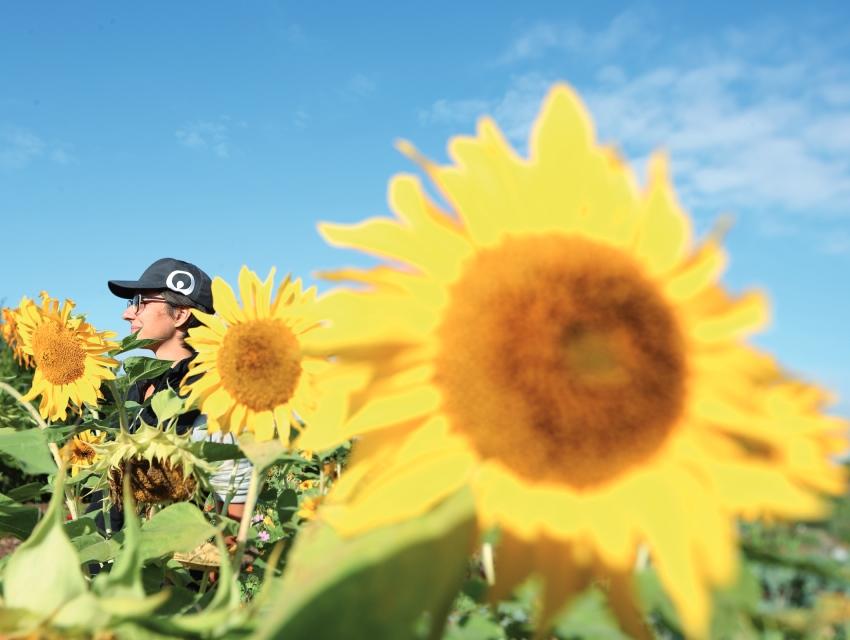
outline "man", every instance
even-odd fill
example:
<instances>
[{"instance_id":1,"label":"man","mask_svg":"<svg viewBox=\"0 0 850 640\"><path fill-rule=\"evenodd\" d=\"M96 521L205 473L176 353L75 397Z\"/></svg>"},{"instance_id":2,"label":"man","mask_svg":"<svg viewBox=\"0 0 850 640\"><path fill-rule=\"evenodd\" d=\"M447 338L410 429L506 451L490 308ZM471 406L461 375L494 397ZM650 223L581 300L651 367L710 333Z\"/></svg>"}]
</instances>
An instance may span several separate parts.
<instances>
[{"instance_id":1,"label":"man","mask_svg":"<svg viewBox=\"0 0 850 640\"><path fill-rule=\"evenodd\" d=\"M174 364L168 371L154 378L138 381L128 390L128 399L143 403L156 393L169 388L179 392L180 385L188 370L189 364L196 354L185 342L189 329L201 324L191 313L190 309L198 309L207 313L214 313L210 277L194 264L171 258L162 258L149 266L137 280L108 280L109 290L116 296L127 299L128 305L121 317L130 323L130 330L140 338L154 341L146 347L159 359L173 360ZM237 519L242 516L251 470L250 462L241 461L225 461L209 479L220 500L226 503L229 496L227 515ZM197 410L190 410L177 418L177 433L184 433L191 428L193 441L207 439L232 444L236 442L232 434L207 435L205 417ZM148 424L157 424L157 418L148 404L131 420L130 431L136 430L142 421Z\"/></svg>"}]
</instances>

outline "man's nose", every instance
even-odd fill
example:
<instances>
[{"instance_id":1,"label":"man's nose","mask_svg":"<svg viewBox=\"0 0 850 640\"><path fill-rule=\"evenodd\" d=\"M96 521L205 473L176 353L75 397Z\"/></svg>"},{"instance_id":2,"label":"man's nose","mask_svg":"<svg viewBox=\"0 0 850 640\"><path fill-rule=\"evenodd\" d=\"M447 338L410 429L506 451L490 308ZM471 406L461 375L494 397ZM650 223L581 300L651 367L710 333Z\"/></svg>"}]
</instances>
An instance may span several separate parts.
<instances>
[{"instance_id":1,"label":"man's nose","mask_svg":"<svg viewBox=\"0 0 850 640\"><path fill-rule=\"evenodd\" d=\"M122 318L125 320L130 321L136 316L135 307L129 306L123 311Z\"/></svg>"}]
</instances>

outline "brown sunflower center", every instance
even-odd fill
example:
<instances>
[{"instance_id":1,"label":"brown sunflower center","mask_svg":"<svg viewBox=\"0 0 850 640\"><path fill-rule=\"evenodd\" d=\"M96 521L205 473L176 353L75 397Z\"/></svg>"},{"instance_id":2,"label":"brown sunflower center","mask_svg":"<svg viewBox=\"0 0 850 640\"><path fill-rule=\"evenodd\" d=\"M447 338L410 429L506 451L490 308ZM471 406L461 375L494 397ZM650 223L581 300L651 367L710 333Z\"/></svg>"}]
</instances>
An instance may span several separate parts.
<instances>
[{"instance_id":1,"label":"brown sunflower center","mask_svg":"<svg viewBox=\"0 0 850 640\"><path fill-rule=\"evenodd\" d=\"M684 405L686 372L683 340L671 309L634 260L619 250L576 236L541 236L509 239L497 248L481 251L468 265L455 285L439 331L440 348L435 379L444 396L444 408L452 424L483 458L494 459L530 480L555 481L581 488L611 479L656 451L675 425Z\"/></svg>"},{"instance_id":2,"label":"brown sunflower center","mask_svg":"<svg viewBox=\"0 0 850 640\"><path fill-rule=\"evenodd\" d=\"M85 362L86 354L79 341L71 331L56 322L45 322L34 330L32 336L32 346L36 367L40 370L47 381L54 385L62 385L71 383L83 377L85 370Z\"/></svg>"},{"instance_id":3,"label":"brown sunflower center","mask_svg":"<svg viewBox=\"0 0 850 640\"><path fill-rule=\"evenodd\" d=\"M83 466L90 465L94 460L97 454L94 448L87 443L77 438L71 440L68 452L68 460L72 465Z\"/></svg>"},{"instance_id":4,"label":"brown sunflower center","mask_svg":"<svg viewBox=\"0 0 850 640\"><path fill-rule=\"evenodd\" d=\"M299 343L290 329L280 320L272 318L254 320L234 325L228 329L218 353L217 360L223 386L237 401L255 411L270 410L287 402L294 394L301 372L301 355Z\"/></svg>"}]
</instances>

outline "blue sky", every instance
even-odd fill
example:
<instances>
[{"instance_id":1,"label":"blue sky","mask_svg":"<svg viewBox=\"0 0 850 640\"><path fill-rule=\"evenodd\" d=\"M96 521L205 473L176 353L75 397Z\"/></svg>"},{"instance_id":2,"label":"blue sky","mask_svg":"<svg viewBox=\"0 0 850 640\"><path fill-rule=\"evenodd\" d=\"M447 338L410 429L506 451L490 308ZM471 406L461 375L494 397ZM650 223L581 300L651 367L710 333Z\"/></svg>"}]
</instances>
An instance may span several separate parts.
<instances>
[{"instance_id":1,"label":"blue sky","mask_svg":"<svg viewBox=\"0 0 850 640\"><path fill-rule=\"evenodd\" d=\"M357 255L328 248L314 230L318 220L351 221L388 212L385 197L388 177L413 168L392 148L395 138L408 138L427 154L442 161L449 136L472 131L478 115L491 113L520 150L545 90L554 80L571 82L588 102L602 140L619 145L641 175L648 152L661 146L670 152L677 190L703 234L722 213L733 213L736 223L727 239L733 260L724 281L734 290L766 288L773 303L773 323L755 342L777 354L789 368L836 391L842 399L836 410L850 417L850 286L850 12L840 3L685 3L673 8L660 3L402 3L188 2L3 3L0 9L0 298L10 305L45 288L56 297L71 297L97 326L123 333L122 303L106 291L107 278L136 278L145 266L162 256L184 257L233 282L243 262L263 274L272 266L309 278L315 270L363 261Z\"/></svg>"}]
</instances>

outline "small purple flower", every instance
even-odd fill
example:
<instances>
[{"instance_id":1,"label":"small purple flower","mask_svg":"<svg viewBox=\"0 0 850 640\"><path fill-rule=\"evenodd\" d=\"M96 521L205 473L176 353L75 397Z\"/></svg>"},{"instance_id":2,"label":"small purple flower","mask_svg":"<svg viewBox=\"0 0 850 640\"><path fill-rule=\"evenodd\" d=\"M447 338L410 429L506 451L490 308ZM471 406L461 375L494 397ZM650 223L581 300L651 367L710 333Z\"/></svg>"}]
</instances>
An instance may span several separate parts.
<instances>
[{"instance_id":1,"label":"small purple flower","mask_svg":"<svg viewBox=\"0 0 850 640\"><path fill-rule=\"evenodd\" d=\"M263 515L258 513L259 514L255 514L252 518L252 523L257 523L263 520L264 516Z\"/></svg>"},{"instance_id":2,"label":"small purple flower","mask_svg":"<svg viewBox=\"0 0 850 640\"><path fill-rule=\"evenodd\" d=\"M264 530L265 531L260 531L258 535L259 539L265 542L266 542L270 539L270 535L269 532Z\"/></svg>"}]
</instances>

